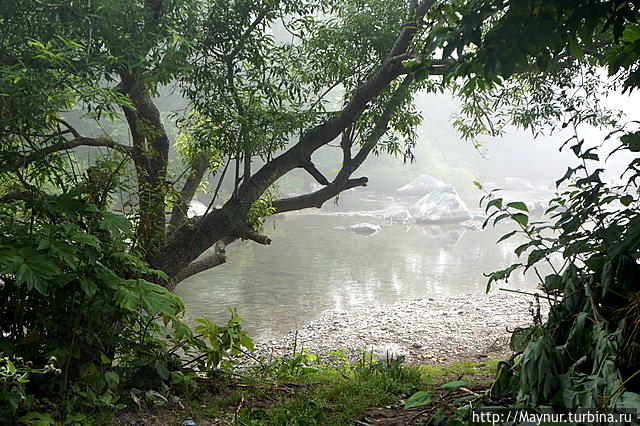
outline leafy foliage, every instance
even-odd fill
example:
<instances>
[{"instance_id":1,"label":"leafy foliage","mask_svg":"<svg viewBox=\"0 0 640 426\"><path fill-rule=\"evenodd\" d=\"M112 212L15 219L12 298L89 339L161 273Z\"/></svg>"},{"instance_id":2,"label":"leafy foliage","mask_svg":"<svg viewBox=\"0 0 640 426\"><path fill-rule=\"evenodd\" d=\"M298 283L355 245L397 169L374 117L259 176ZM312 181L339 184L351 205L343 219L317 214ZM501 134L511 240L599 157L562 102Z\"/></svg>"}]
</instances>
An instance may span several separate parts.
<instances>
[{"instance_id":1,"label":"leafy foliage","mask_svg":"<svg viewBox=\"0 0 640 426\"><path fill-rule=\"evenodd\" d=\"M498 280L507 279L512 270L535 268L538 263L545 261L554 272L544 278L542 288L552 305L547 323L519 333L517 348L522 354L516 361L502 366L494 389L496 394L517 390L519 400L528 406L550 405L556 408L573 410L578 407L596 407L613 410L635 407L632 402L638 400L637 372L638 368L637 302L640 249L640 220L637 203L638 196L637 175L632 173L626 185L607 185L599 179L600 170L588 171L587 162L596 160L590 150L582 150L582 141L571 147L584 164L572 169L559 181L558 186L575 173L583 173L585 177L576 176L569 188L551 202L548 212L553 214L554 222L550 225L543 222L530 222L520 219L522 213L513 213L521 204L510 203L502 207L501 199L492 197L489 202L498 218L505 214L517 223L529 241L516 249L517 254L526 258L526 262L491 274L488 286ZM621 149L628 149L622 137ZM628 170L633 172L635 159ZM558 257L563 260L558 270Z\"/></svg>"},{"instance_id":2,"label":"leafy foliage","mask_svg":"<svg viewBox=\"0 0 640 426\"><path fill-rule=\"evenodd\" d=\"M527 240L514 251L523 260L489 275L487 292L495 282L508 279L515 269L532 270L538 274L544 294L536 297L551 304L547 322L525 329L516 329L510 342L519 355L501 363L491 393L493 403L515 397L515 407L535 409L549 407L560 412L574 411L578 408L596 408L612 412L636 409L640 404L638 373L638 303L640 267L640 230L637 146L637 121L626 127L611 121L616 127L607 138L618 137L621 145L609 155L626 152L629 162L621 183L605 183L602 178L604 169L599 166L598 150L579 137L578 126L593 123L594 115L585 111L579 99L574 99L559 109L563 128L572 128L575 134L564 143L578 157L579 165L571 168L556 183L560 193L549 202L548 220L538 221L531 218L525 203L503 201L497 190L489 191L483 199L487 210L493 210L483 225L511 219L517 229L504 235L499 242L520 234ZM510 4L496 26L484 33L475 33L477 49L457 50L470 61L459 69L489 78L496 74L506 79L533 59L544 69L552 69L561 58L583 63L589 59L607 67L617 86L630 91L636 89L638 58L634 34L637 23L637 5L625 2L535 2L519 5L489 1L483 5ZM560 99L577 85L572 80L559 81ZM536 268L542 263L553 272L542 278ZM469 32L460 36L455 43L472 36Z\"/></svg>"},{"instance_id":3,"label":"leafy foliage","mask_svg":"<svg viewBox=\"0 0 640 426\"><path fill-rule=\"evenodd\" d=\"M196 337L181 319L184 308L178 297L147 279L163 273L151 269L134 253L128 251L126 241L133 238L131 223L123 217L101 210L87 201L82 193L68 193L4 205L0 211L2 228L0 236L0 301L3 332L0 338L0 351L3 355L0 400L4 423L42 406L56 419L74 414L74 410L111 410L122 407L129 400L156 404L169 399L172 387L187 385L195 376L193 366L199 365L203 372L221 368L222 359L237 353L237 348L252 348L251 341L242 330L236 314L226 327L219 327L203 320L203 325L196 329L203 337ZM195 362L181 360L176 353L177 349L193 348ZM134 388L128 395L122 393L126 388ZM52 401L65 400L65 406Z\"/></svg>"}]
</instances>

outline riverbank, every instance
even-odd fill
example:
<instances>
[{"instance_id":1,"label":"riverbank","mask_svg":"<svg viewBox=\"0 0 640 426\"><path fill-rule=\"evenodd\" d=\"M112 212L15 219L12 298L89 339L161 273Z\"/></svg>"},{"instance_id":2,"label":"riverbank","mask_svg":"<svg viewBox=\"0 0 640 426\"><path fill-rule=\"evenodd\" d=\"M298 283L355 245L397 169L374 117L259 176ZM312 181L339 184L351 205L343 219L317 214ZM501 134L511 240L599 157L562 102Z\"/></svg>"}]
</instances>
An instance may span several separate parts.
<instances>
[{"instance_id":1,"label":"riverbank","mask_svg":"<svg viewBox=\"0 0 640 426\"><path fill-rule=\"evenodd\" d=\"M533 324L532 307L533 297L516 293L498 291L488 294L468 294L457 296L437 296L412 300L404 302L345 310L327 310L319 317L297 330L293 330L280 339L255 342L258 356L268 359L287 355L304 348L325 357L338 350L346 351L355 360L364 350L373 351L379 358L385 358L389 355L405 357L406 362L414 364L439 364L462 360L476 360L509 356L510 351L508 342L511 331L517 327L526 327ZM540 298L543 317L548 311L548 305Z\"/></svg>"}]
</instances>

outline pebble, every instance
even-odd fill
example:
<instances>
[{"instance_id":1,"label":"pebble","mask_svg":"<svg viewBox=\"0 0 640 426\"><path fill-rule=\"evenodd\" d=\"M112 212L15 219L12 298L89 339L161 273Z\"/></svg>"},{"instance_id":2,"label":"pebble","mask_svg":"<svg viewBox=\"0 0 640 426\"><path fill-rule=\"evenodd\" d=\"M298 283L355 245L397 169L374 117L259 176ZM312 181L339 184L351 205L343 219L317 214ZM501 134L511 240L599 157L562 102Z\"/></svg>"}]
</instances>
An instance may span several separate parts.
<instances>
[{"instance_id":1,"label":"pebble","mask_svg":"<svg viewBox=\"0 0 640 426\"><path fill-rule=\"evenodd\" d=\"M295 344L297 350L304 348L324 357L338 350L346 350L354 361L362 356L363 350L372 350L377 357L384 360L388 356L404 356L407 362L445 363L466 359L493 358L509 356L508 339L510 334L507 329L530 326L533 322L529 309L533 297L517 293L495 292L488 294L468 294L456 296L434 296L427 299L417 299L391 304L384 304L348 310L329 310L297 331L293 330L280 339L255 342L257 355L267 359L273 356L291 355ZM542 312L545 316L549 306L541 303Z\"/></svg>"}]
</instances>

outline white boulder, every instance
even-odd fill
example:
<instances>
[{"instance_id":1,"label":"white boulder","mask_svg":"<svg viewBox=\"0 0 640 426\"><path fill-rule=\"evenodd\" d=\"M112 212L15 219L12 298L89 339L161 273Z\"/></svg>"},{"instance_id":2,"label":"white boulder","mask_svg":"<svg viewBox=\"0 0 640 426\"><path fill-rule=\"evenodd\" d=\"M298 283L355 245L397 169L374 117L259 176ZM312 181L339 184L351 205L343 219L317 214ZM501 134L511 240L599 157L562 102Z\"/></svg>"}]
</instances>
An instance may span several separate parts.
<instances>
[{"instance_id":1,"label":"white boulder","mask_svg":"<svg viewBox=\"0 0 640 426\"><path fill-rule=\"evenodd\" d=\"M441 189L447 185L444 182L432 176L428 175L420 175L409 183L399 188L397 191L405 195L425 195L435 190Z\"/></svg>"},{"instance_id":2,"label":"white boulder","mask_svg":"<svg viewBox=\"0 0 640 426\"><path fill-rule=\"evenodd\" d=\"M426 224L435 223L462 222L471 219L470 213L466 205L458 194L453 185L446 185L444 188L434 191L420 199L410 210L411 215L415 218L416 222Z\"/></svg>"},{"instance_id":3,"label":"white boulder","mask_svg":"<svg viewBox=\"0 0 640 426\"><path fill-rule=\"evenodd\" d=\"M412 221L412 217L408 210L400 207L391 207L382 211L382 216L385 221L391 224L404 224L408 223Z\"/></svg>"},{"instance_id":4,"label":"white boulder","mask_svg":"<svg viewBox=\"0 0 640 426\"><path fill-rule=\"evenodd\" d=\"M207 206L200 202L195 200L191 201L191 202L187 211L187 217L190 218L198 216L203 216L207 210Z\"/></svg>"}]
</instances>

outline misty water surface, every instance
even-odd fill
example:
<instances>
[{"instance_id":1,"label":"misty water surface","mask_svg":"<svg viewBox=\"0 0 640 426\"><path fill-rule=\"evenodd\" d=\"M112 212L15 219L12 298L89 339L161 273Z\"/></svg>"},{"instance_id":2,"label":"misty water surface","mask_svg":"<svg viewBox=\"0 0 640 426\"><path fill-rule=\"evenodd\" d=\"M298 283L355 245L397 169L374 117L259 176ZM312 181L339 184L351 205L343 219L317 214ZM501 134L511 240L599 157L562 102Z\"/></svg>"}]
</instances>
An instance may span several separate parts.
<instances>
[{"instance_id":1,"label":"misty water surface","mask_svg":"<svg viewBox=\"0 0 640 426\"><path fill-rule=\"evenodd\" d=\"M484 292L487 280L483 273L502 268L517 260L512 250L523 240L513 239L496 246L496 240L511 229L507 227L482 231L467 230L458 225L442 225L390 224L378 216L379 210L390 206L409 205L416 199L397 200L387 197L349 193L341 197L339 206L329 205L325 208L274 217L266 223L264 232L272 238L271 246L261 246L252 242L236 242L227 249L228 263L190 278L179 285L177 292L185 302L188 319L204 316L218 323L227 322L229 307L237 308L251 334L260 337L277 337L315 318L326 309L346 309L438 295L453 295ZM363 222L383 225L381 231L369 236L362 236L342 228ZM515 274L508 286L519 288L532 287L537 283L533 275Z\"/></svg>"}]
</instances>

